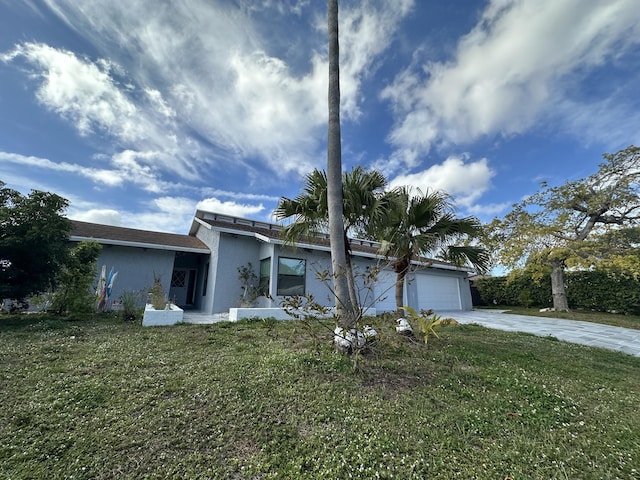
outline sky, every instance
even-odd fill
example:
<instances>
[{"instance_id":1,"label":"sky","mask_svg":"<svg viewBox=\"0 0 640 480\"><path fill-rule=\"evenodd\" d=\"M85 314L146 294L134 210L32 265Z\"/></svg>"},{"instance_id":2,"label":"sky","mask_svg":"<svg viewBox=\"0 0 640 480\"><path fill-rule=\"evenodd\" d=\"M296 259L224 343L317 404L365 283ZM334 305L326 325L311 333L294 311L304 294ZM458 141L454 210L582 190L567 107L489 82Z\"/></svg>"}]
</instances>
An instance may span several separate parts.
<instances>
[{"instance_id":1,"label":"sky","mask_svg":"<svg viewBox=\"0 0 640 480\"><path fill-rule=\"evenodd\" d=\"M196 208L263 221L274 221L272 213L281 197L295 197L303 188L304 176L314 168L326 169L328 57L325 0L194 0L172 1L126 0L0 0L0 180L26 195L33 189L57 193L71 202L66 215L77 220L176 233L187 233ZM384 173L391 187L405 185L450 193L459 215L473 215L485 223L508 212L512 204L539 190L542 181L554 186L595 173L604 155L640 142L640 9L636 0L341 0L339 17L342 145L343 169L358 165Z\"/></svg>"}]
</instances>

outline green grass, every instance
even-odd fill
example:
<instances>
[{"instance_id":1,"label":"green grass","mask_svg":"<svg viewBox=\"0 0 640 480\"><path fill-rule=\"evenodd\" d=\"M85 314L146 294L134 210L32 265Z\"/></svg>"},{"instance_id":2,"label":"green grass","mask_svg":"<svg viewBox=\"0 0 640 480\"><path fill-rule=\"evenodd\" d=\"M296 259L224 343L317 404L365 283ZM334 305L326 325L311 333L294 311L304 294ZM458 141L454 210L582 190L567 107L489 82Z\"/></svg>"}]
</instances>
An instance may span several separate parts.
<instances>
[{"instance_id":1,"label":"green grass","mask_svg":"<svg viewBox=\"0 0 640 480\"><path fill-rule=\"evenodd\" d=\"M147 328L110 319L68 323L36 317L9 321L0 316L0 479L65 478L86 479L131 478L341 479L345 478L588 479L638 478L640 462L640 358L529 335L495 331L472 325L450 326L439 331L441 339L431 338L428 346L396 336L392 326L379 319L375 324L382 337L375 351L360 359L356 373L349 358L333 353L324 329L311 330L297 322L258 321L210 325Z\"/></svg>"},{"instance_id":2,"label":"green grass","mask_svg":"<svg viewBox=\"0 0 640 480\"><path fill-rule=\"evenodd\" d=\"M540 308L531 308L508 306L497 306L492 308L506 310L506 313L545 317L548 318L558 318L591 322L640 330L640 316L634 315L628 315L580 310L574 310L567 312L540 312Z\"/></svg>"}]
</instances>

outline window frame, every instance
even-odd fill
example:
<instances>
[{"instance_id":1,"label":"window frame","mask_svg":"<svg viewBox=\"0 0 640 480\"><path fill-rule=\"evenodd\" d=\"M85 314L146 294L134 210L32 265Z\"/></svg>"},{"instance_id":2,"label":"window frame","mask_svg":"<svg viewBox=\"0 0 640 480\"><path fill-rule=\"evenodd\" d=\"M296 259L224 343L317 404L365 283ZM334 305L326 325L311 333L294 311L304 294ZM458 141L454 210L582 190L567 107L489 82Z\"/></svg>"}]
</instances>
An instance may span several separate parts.
<instances>
[{"instance_id":1,"label":"window frame","mask_svg":"<svg viewBox=\"0 0 640 480\"><path fill-rule=\"evenodd\" d=\"M260 260L259 271L259 282L258 286L259 294L263 296L267 296L270 294L271 278L271 273L272 257L267 257ZM265 265L269 265L266 269L262 267Z\"/></svg>"},{"instance_id":2,"label":"window frame","mask_svg":"<svg viewBox=\"0 0 640 480\"><path fill-rule=\"evenodd\" d=\"M286 296L305 295L306 291L306 264L307 260L302 258L286 257L278 257L278 266L277 275L276 294L279 296ZM287 275L281 274L281 262L286 260L297 262L303 266L303 271L302 275ZM300 285L296 286L301 290L294 293L282 293L285 289L288 290L294 286L289 286L283 287L280 282L285 278L289 279L296 278L300 278Z\"/></svg>"}]
</instances>

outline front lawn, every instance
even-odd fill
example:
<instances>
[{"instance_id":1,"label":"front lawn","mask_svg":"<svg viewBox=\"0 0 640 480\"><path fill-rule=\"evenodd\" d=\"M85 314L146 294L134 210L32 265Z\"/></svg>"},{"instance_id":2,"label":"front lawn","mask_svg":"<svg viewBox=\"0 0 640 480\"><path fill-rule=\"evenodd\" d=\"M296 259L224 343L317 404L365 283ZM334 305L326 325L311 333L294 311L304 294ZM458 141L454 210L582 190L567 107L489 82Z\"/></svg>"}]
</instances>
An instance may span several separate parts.
<instances>
[{"instance_id":1,"label":"front lawn","mask_svg":"<svg viewBox=\"0 0 640 480\"><path fill-rule=\"evenodd\" d=\"M35 317L10 321L0 316L0 478L142 479L252 478L328 479L361 478L561 479L638 478L640 461L640 358L529 335L489 330L472 324L447 327L427 345L397 337L391 324L375 323L382 336L375 353L363 357L355 374L349 358L333 353L323 328L309 329L297 322L260 321L150 328L109 319L71 323Z\"/></svg>"}]
</instances>

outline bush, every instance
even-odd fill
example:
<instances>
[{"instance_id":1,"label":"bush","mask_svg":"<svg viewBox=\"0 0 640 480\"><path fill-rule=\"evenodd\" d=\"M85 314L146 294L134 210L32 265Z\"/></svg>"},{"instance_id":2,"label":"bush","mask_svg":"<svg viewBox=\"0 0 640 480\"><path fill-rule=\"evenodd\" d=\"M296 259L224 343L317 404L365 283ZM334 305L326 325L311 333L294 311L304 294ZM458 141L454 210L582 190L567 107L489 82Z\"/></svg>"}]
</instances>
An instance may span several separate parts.
<instances>
[{"instance_id":1,"label":"bush","mask_svg":"<svg viewBox=\"0 0 640 480\"><path fill-rule=\"evenodd\" d=\"M101 245L93 240L86 242L81 242L72 249L66 264L59 278L58 286L53 296L51 309L58 314L73 317L80 317L94 312L96 297L92 287L97 271L97 259L101 251Z\"/></svg>"},{"instance_id":2,"label":"bush","mask_svg":"<svg viewBox=\"0 0 640 480\"><path fill-rule=\"evenodd\" d=\"M640 282L631 276L616 274L600 269L595 270L566 272L565 277L567 289L567 295L570 308L607 312L615 312L627 314L640 314ZM547 307L552 305L551 287L549 275L545 275L539 280L534 279L528 272L514 272L508 277L489 277L477 280L475 284L483 300L490 305L527 306Z\"/></svg>"},{"instance_id":3,"label":"bush","mask_svg":"<svg viewBox=\"0 0 640 480\"><path fill-rule=\"evenodd\" d=\"M568 300L570 308L579 308L598 311L615 312L627 314L635 314L640 313L640 281L623 275L614 275L602 270L592 270L588 271L570 272L566 275Z\"/></svg>"},{"instance_id":4,"label":"bush","mask_svg":"<svg viewBox=\"0 0 640 480\"><path fill-rule=\"evenodd\" d=\"M531 306L546 307L552 304L550 277L545 276L537 280L531 273L525 271L523 272L514 272L508 277L488 277L477 280L475 284L482 299L489 305L502 305L523 306L527 307Z\"/></svg>"},{"instance_id":5,"label":"bush","mask_svg":"<svg viewBox=\"0 0 640 480\"><path fill-rule=\"evenodd\" d=\"M121 307L120 314L121 318L125 321L134 321L137 319L144 307L144 293L137 291L124 291L120 298L120 303Z\"/></svg>"}]
</instances>

